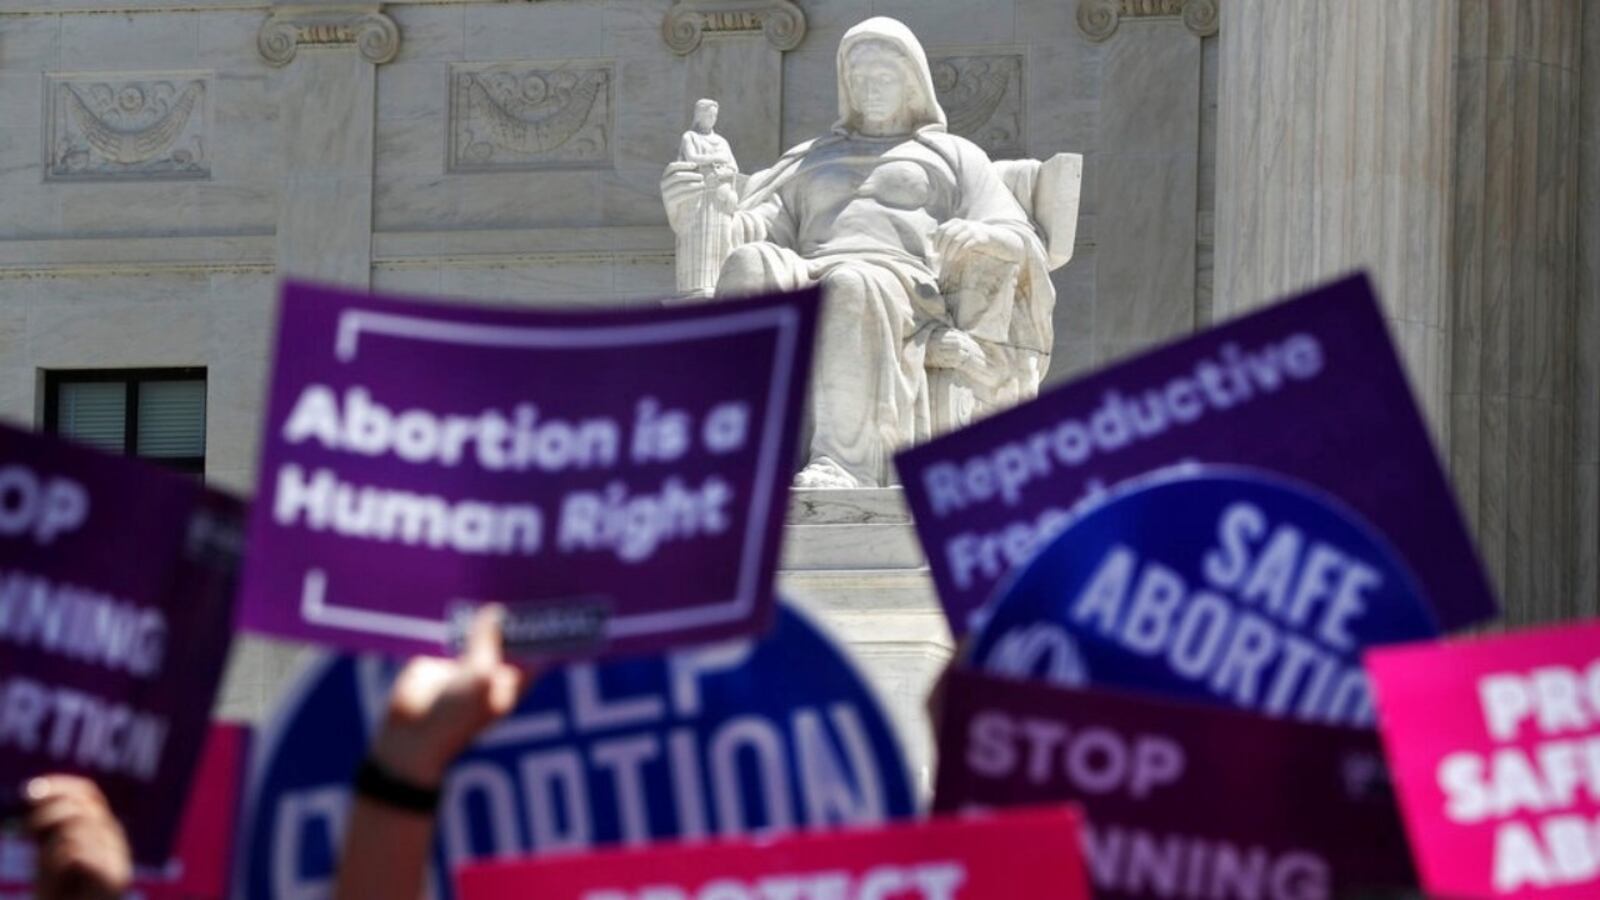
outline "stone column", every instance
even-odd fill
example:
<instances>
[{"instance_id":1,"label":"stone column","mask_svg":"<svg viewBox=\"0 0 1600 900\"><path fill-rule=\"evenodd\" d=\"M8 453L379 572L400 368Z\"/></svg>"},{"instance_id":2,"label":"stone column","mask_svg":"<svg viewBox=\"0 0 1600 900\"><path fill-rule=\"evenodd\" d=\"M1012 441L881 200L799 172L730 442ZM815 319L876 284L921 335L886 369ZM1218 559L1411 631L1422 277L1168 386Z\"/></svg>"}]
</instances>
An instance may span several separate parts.
<instances>
[{"instance_id":1,"label":"stone column","mask_svg":"<svg viewBox=\"0 0 1600 900\"><path fill-rule=\"evenodd\" d=\"M782 117L783 53L798 46L807 32L804 11L791 0L678 0L663 20L663 38L674 53L687 58L688 72L682 121L687 128L695 101L706 96L719 102L718 132L727 138L743 172L753 172L771 165L784 149L781 145Z\"/></svg>"},{"instance_id":2,"label":"stone column","mask_svg":"<svg viewBox=\"0 0 1600 900\"><path fill-rule=\"evenodd\" d=\"M1600 611L1600 405L1595 398L1600 397L1600 3L1583 3L1580 54L1582 59L1579 121L1578 234L1577 289L1575 308L1574 424L1575 485L1574 541L1575 569L1573 594L1591 616Z\"/></svg>"},{"instance_id":3,"label":"stone column","mask_svg":"<svg viewBox=\"0 0 1600 900\"><path fill-rule=\"evenodd\" d=\"M1129 3L1122 0L1079 0L1074 19L1085 38L1103 44L1102 91L1099 106L1099 149L1092 162L1101 202L1095 228L1100 235L1138 235L1138 242L1102 242L1096 249L1094 335L1100 360L1192 332L1202 315L1197 297L1197 253L1202 242L1199 215L1201 178L1203 41L1217 33L1219 8L1215 0L1156 0Z\"/></svg>"},{"instance_id":4,"label":"stone column","mask_svg":"<svg viewBox=\"0 0 1600 900\"><path fill-rule=\"evenodd\" d=\"M1594 363L1577 352L1579 43L1585 0L1460 0L1454 210L1450 460L1461 503L1476 527L1480 549L1500 584L1511 624L1595 613L1593 577L1585 594L1574 589L1578 564L1593 568L1595 542L1578 546L1579 512L1595 513L1592 481L1586 511L1575 479L1576 421L1592 432L1597 394L1574 394L1574 365Z\"/></svg>"},{"instance_id":5,"label":"stone column","mask_svg":"<svg viewBox=\"0 0 1600 900\"><path fill-rule=\"evenodd\" d=\"M279 277L295 277L365 289L371 281L373 158L375 119L375 66L393 58L399 50L399 28L376 4L345 5L279 0L258 33L257 50L268 63L282 68L274 84L279 96L279 160L282 165L276 237L276 264ZM223 716L261 721L268 715L289 673L301 670L314 651L306 646L242 636L230 658L218 709Z\"/></svg>"},{"instance_id":6,"label":"stone column","mask_svg":"<svg viewBox=\"0 0 1600 900\"><path fill-rule=\"evenodd\" d=\"M1366 268L1374 278L1415 387L1441 438L1447 433L1451 151L1453 66L1456 37L1457 0L1226 0L1221 4L1215 287L1214 301L1219 319L1356 268Z\"/></svg>"},{"instance_id":7,"label":"stone column","mask_svg":"<svg viewBox=\"0 0 1600 900\"><path fill-rule=\"evenodd\" d=\"M280 0L258 35L258 49L268 62L283 68L279 83L280 160L283 166L277 232L278 274L364 288L370 285L376 65L389 61L399 52L399 28L375 3L346 5Z\"/></svg>"}]
</instances>

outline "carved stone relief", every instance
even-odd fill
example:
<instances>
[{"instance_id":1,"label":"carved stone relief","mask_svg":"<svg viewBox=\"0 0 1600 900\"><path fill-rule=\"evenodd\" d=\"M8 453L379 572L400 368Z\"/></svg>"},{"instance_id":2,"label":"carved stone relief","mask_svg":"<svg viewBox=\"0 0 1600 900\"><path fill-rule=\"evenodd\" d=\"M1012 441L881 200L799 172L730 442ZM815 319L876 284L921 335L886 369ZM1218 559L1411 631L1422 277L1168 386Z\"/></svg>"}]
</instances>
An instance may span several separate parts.
<instances>
[{"instance_id":1,"label":"carved stone relief","mask_svg":"<svg viewBox=\"0 0 1600 900\"><path fill-rule=\"evenodd\" d=\"M602 167L611 165L612 101L613 72L610 63L538 63L465 64L451 67L449 170L459 172L572 167Z\"/></svg>"},{"instance_id":2,"label":"carved stone relief","mask_svg":"<svg viewBox=\"0 0 1600 900\"><path fill-rule=\"evenodd\" d=\"M270 65L284 66L293 60L301 46L318 47L353 46L369 63L382 64L390 61L400 52L401 36L396 23L374 5L371 9L320 9L310 5L302 7L288 7L277 10L263 23L257 37L258 51Z\"/></svg>"},{"instance_id":3,"label":"carved stone relief","mask_svg":"<svg viewBox=\"0 0 1600 900\"><path fill-rule=\"evenodd\" d=\"M775 49L782 51L795 50L806 34L807 22L804 10L792 0L677 0L664 19L662 29L663 38L671 50L680 55L686 55L698 48L705 34L762 33Z\"/></svg>"},{"instance_id":4,"label":"carved stone relief","mask_svg":"<svg viewBox=\"0 0 1600 900\"><path fill-rule=\"evenodd\" d=\"M45 171L48 180L97 180L154 178L209 178L207 77L194 73L144 74L136 78L109 78L104 74L47 77L48 124Z\"/></svg>"},{"instance_id":5,"label":"carved stone relief","mask_svg":"<svg viewBox=\"0 0 1600 900\"><path fill-rule=\"evenodd\" d=\"M1122 19L1178 18L1195 35L1202 38L1216 35L1219 27L1219 0L1079 0L1076 15L1076 23L1085 36L1094 41L1104 41L1115 33Z\"/></svg>"},{"instance_id":6,"label":"carved stone relief","mask_svg":"<svg viewBox=\"0 0 1600 900\"><path fill-rule=\"evenodd\" d=\"M949 130L978 144L994 159L1018 158L1025 154L1024 57L1019 54L934 54L929 61L937 97L949 120Z\"/></svg>"}]
</instances>

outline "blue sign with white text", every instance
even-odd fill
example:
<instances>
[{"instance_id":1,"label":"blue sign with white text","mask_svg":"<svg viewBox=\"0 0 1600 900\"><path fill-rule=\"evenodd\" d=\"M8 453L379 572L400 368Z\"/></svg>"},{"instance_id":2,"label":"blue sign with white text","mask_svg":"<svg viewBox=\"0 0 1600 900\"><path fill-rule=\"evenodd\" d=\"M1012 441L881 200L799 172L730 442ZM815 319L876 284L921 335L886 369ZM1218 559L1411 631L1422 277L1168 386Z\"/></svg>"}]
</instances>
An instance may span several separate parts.
<instances>
[{"instance_id":1,"label":"blue sign with white text","mask_svg":"<svg viewBox=\"0 0 1600 900\"><path fill-rule=\"evenodd\" d=\"M998 591L973 642L970 659L987 672L1072 685L1121 688L1225 705L1274 716L1369 727L1375 715L1360 656L1366 646L1436 637L1435 616L1408 568L1377 532L1330 497L1277 476L1235 467L1192 466L1131 483L1074 520Z\"/></svg>"},{"instance_id":2,"label":"blue sign with white text","mask_svg":"<svg viewBox=\"0 0 1600 900\"><path fill-rule=\"evenodd\" d=\"M508 719L486 733L451 767L444 786L433 856L433 897L449 900L452 886L441 873L490 856L538 855L604 845L875 823L908 817L916 810L910 780L891 722L843 654L792 609L781 604L774 628L764 639L693 647L661 655L568 666L544 674ZM330 889L351 797L350 781L384 707L396 665L376 657L332 656L317 665L266 731L250 783L235 898L313 896Z\"/></svg>"}]
</instances>

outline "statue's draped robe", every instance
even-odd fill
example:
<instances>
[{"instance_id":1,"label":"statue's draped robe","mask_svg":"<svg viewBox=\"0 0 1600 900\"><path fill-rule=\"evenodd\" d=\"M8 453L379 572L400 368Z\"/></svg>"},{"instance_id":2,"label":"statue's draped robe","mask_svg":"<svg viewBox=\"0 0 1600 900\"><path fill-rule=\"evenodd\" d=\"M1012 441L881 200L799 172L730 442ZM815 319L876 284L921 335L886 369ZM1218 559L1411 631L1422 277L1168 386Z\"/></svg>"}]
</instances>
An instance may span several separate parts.
<instances>
[{"instance_id":1,"label":"statue's draped robe","mask_svg":"<svg viewBox=\"0 0 1600 900\"><path fill-rule=\"evenodd\" d=\"M734 224L734 242L758 254L767 286L785 290L847 277L860 278L869 301L860 309L826 308L819 337L814 418L826 422L813 430L811 456L827 458L866 483L890 482L889 456L897 447L930 437L933 424L924 348L936 328L966 321L988 325L989 333L973 335L994 342L998 353L1010 342L1019 281L1025 294L1048 282L1043 248L1030 222L980 149L964 139L932 128L889 140L837 134L794 148L771 169L753 176ZM943 290L932 240L936 227L954 219L970 219L1014 231L1028 249L1030 264L1002 298L978 291L983 308L955 309ZM842 415L837 403L829 405L829 381L845 382L841 368L875 368L874 377L862 379L864 415ZM1028 326L1038 341L1048 341L1048 324ZM1049 355L1048 342L1029 348L1037 355Z\"/></svg>"}]
</instances>

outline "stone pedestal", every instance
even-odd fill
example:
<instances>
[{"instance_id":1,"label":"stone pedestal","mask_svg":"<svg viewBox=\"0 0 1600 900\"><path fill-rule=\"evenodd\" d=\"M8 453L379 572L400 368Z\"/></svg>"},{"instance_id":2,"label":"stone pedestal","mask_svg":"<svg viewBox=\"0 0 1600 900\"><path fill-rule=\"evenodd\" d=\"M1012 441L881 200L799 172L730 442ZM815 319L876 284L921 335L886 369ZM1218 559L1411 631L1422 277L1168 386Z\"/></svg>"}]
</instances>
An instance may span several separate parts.
<instances>
[{"instance_id":1,"label":"stone pedestal","mask_svg":"<svg viewBox=\"0 0 1600 900\"><path fill-rule=\"evenodd\" d=\"M805 611L849 653L893 716L914 778L925 798L931 796L934 756L926 700L934 682L952 656L954 645L899 488L848 490L793 490L779 581L780 593Z\"/></svg>"}]
</instances>

